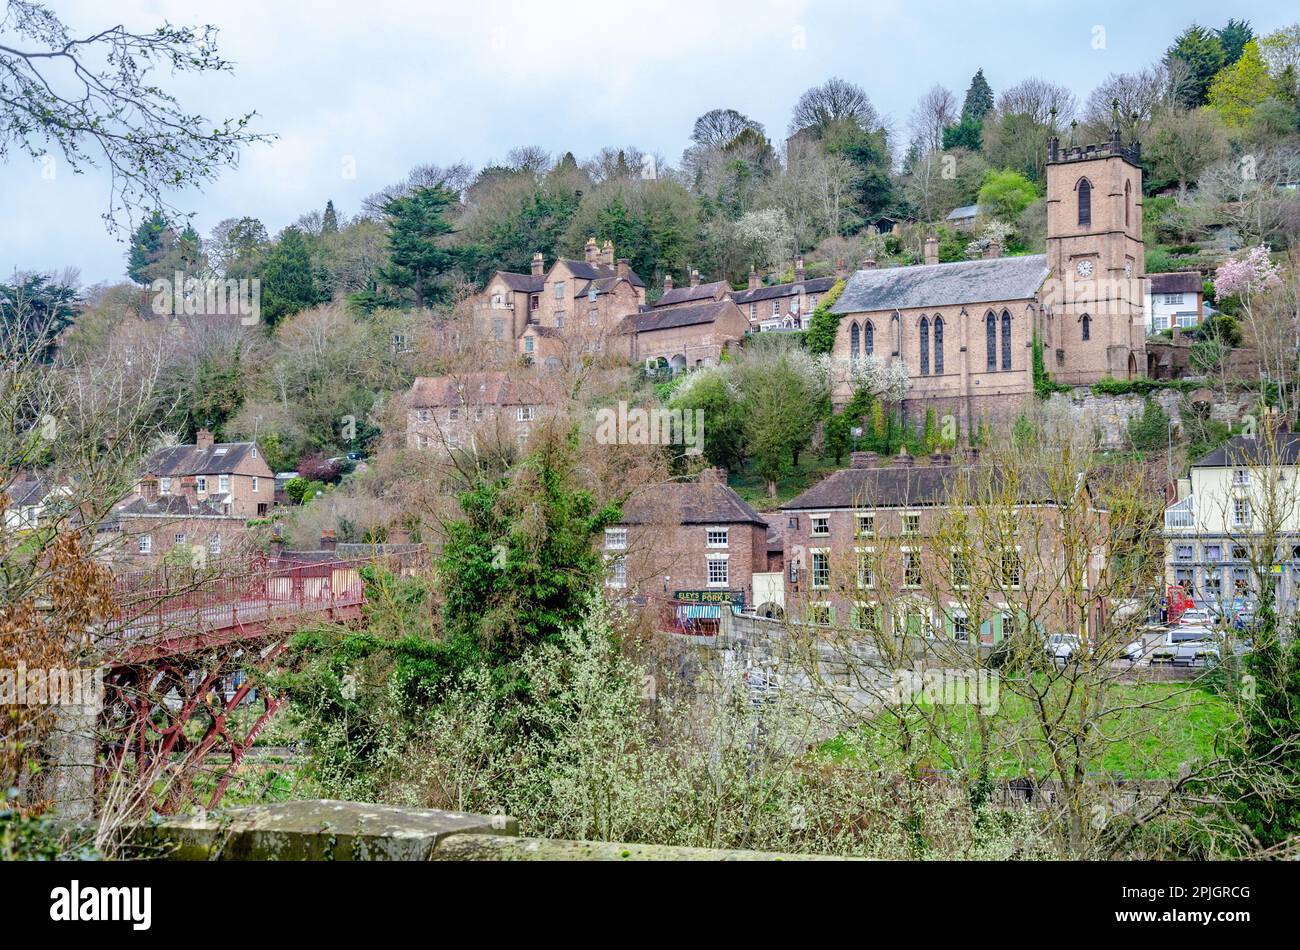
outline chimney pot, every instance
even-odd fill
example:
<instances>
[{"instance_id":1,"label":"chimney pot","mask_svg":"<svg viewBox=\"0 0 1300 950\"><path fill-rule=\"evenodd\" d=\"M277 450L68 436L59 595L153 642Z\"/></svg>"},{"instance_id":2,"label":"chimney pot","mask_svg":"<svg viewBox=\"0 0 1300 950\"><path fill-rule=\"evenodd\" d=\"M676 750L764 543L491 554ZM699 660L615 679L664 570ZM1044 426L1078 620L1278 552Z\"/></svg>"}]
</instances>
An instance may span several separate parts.
<instances>
[{"instance_id":1,"label":"chimney pot","mask_svg":"<svg viewBox=\"0 0 1300 950\"><path fill-rule=\"evenodd\" d=\"M805 280L806 276L806 272L803 258L798 258L795 262L794 272L796 281L801 282Z\"/></svg>"},{"instance_id":2,"label":"chimney pot","mask_svg":"<svg viewBox=\"0 0 1300 950\"><path fill-rule=\"evenodd\" d=\"M664 292L667 293L673 289L673 279L671 274L665 274L664 281Z\"/></svg>"},{"instance_id":3,"label":"chimney pot","mask_svg":"<svg viewBox=\"0 0 1300 950\"><path fill-rule=\"evenodd\" d=\"M984 259L993 259L1000 258L1002 254L1002 246L1000 242L996 240L990 240L986 246L983 253Z\"/></svg>"},{"instance_id":4,"label":"chimney pot","mask_svg":"<svg viewBox=\"0 0 1300 950\"><path fill-rule=\"evenodd\" d=\"M761 279L756 269L752 267L748 280L748 289L753 290L758 289L761 285Z\"/></svg>"},{"instance_id":5,"label":"chimney pot","mask_svg":"<svg viewBox=\"0 0 1300 950\"><path fill-rule=\"evenodd\" d=\"M535 252L532 259L531 268L531 272L532 276L542 276L544 273L544 259L541 252Z\"/></svg>"},{"instance_id":6,"label":"chimney pot","mask_svg":"<svg viewBox=\"0 0 1300 950\"><path fill-rule=\"evenodd\" d=\"M584 254L586 262L590 264L596 264L597 262L599 251L597 243L594 237L590 237L585 244L584 249Z\"/></svg>"},{"instance_id":7,"label":"chimney pot","mask_svg":"<svg viewBox=\"0 0 1300 950\"><path fill-rule=\"evenodd\" d=\"M877 262L873 256L869 256L861 262L860 269L877 269Z\"/></svg>"},{"instance_id":8,"label":"chimney pot","mask_svg":"<svg viewBox=\"0 0 1300 950\"><path fill-rule=\"evenodd\" d=\"M196 445L200 448L208 448L214 445L214 434L206 427L202 427L196 434Z\"/></svg>"},{"instance_id":9,"label":"chimney pot","mask_svg":"<svg viewBox=\"0 0 1300 950\"><path fill-rule=\"evenodd\" d=\"M700 281L700 274L698 269L693 268L690 273L690 286L695 287L699 285Z\"/></svg>"},{"instance_id":10,"label":"chimney pot","mask_svg":"<svg viewBox=\"0 0 1300 950\"><path fill-rule=\"evenodd\" d=\"M335 551L337 544L335 533L333 529L324 529L320 541L320 550L325 551Z\"/></svg>"},{"instance_id":11,"label":"chimney pot","mask_svg":"<svg viewBox=\"0 0 1300 950\"><path fill-rule=\"evenodd\" d=\"M937 235L931 234L926 239L924 243L924 262L927 266L939 263L939 243Z\"/></svg>"},{"instance_id":12,"label":"chimney pot","mask_svg":"<svg viewBox=\"0 0 1300 950\"><path fill-rule=\"evenodd\" d=\"M614 247L611 240L607 239L602 246L600 254L600 265L607 267L613 267L615 263L614 252Z\"/></svg>"}]
</instances>

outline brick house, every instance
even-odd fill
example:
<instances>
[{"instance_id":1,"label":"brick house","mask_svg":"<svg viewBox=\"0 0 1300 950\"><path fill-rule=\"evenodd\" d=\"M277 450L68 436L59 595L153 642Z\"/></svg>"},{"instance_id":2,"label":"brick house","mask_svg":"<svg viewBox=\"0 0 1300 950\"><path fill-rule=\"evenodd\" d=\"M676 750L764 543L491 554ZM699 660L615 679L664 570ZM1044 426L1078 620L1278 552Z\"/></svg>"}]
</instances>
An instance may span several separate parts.
<instances>
[{"instance_id":1,"label":"brick house","mask_svg":"<svg viewBox=\"0 0 1300 950\"><path fill-rule=\"evenodd\" d=\"M807 279L802 259L795 261L795 278L793 282L764 286L756 270L751 270L746 290L733 293L732 298L746 316L751 332L806 329L821 297L835 285L838 276Z\"/></svg>"},{"instance_id":2,"label":"brick house","mask_svg":"<svg viewBox=\"0 0 1300 950\"><path fill-rule=\"evenodd\" d=\"M464 449L479 450L494 445L525 444L535 425L558 404L554 394L522 372L485 371L452 376L415 378L408 398L406 433L407 448L444 454Z\"/></svg>"},{"instance_id":3,"label":"brick house","mask_svg":"<svg viewBox=\"0 0 1300 950\"><path fill-rule=\"evenodd\" d=\"M196 444L170 447L154 453L146 463L145 472L137 483L136 494L147 502L181 496L193 503L206 503L223 514L244 518L263 517L268 514L274 501L274 475L254 442L215 443L212 432L205 428L197 433Z\"/></svg>"},{"instance_id":4,"label":"brick house","mask_svg":"<svg viewBox=\"0 0 1300 950\"><path fill-rule=\"evenodd\" d=\"M165 560L194 567L219 558L235 556L246 550L248 543L247 523L244 517L226 512L224 507L209 501L196 501L184 495L171 494L148 499L137 495L115 508L112 520L101 527L99 546L118 569L142 570L154 567Z\"/></svg>"},{"instance_id":5,"label":"brick house","mask_svg":"<svg viewBox=\"0 0 1300 950\"><path fill-rule=\"evenodd\" d=\"M717 470L708 470L693 482L672 482L641 487L624 504L622 521L606 530L603 548L609 567L606 585L612 592L626 591L648 602L665 605L674 624L682 625L689 621L696 632L705 632L696 621L715 621L724 607L754 605L755 575L769 571L767 522L731 489Z\"/></svg>"},{"instance_id":6,"label":"brick house","mask_svg":"<svg viewBox=\"0 0 1300 950\"><path fill-rule=\"evenodd\" d=\"M741 311L729 297L652 308L629 319L634 331L632 358L650 368L657 367L670 368L673 372L717 364L724 352L740 344L749 327Z\"/></svg>"},{"instance_id":7,"label":"brick house","mask_svg":"<svg viewBox=\"0 0 1300 950\"><path fill-rule=\"evenodd\" d=\"M717 281L702 283L698 269L691 269L689 285L675 288L671 274L665 276L664 280L663 291L653 306L657 308L671 307L686 304L723 300L733 295L732 287L725 281Z\"/></svg>"},{"instance_id":8,"label":"brick house","mask_svg":"<svg viewBox=\"0 0 1300 950\"><path fill-rule=\"evenodd\" d=\"M498 271L490 280L475 304L475 312L489 339L513 345L513 351L528 362L553 367L583 355L608 353L626 359L631 348L624 320L646 305L646 286L625 259L615 259L613 245L608 240L600 247L593 237L586 242L583 260L558 259L547 269L540 251L534 255L529 275Z\"/></svg>"},{"instance_id":9,"label":"brick house","mask_svg":"<svg viewBox=\"0 0 1300 950\"><path fill-rule=\"evenodd\" d=\"M992 516L1005 519L999 528L975 524L976 551L959 552L938 538L954 538L953 519L977 517L968 505L953 506L955 485L999 485L1000 471L979 464L973 451L963 466L944 454L917 460L904 455L882 463L873 452L854 452L851 468L839 470L781 507L785 522L786 608L790 617L815 625L914 636L944 636L966 642L978 626L981 643L996 643L1013 624L1027 623L1024 591L1059 591L1059 576L1046 574L1064 561L1059 523L1062 509L1047 486L1018 485L1011 505L992 509ZM1049 604L1033 618L1042 633L1076 632L1077 621L1063 599L1048 593ZM1093 551L1087 562L1087 591L1095 590L1104 551ZM1096 519L1093 537L1104 538L1107 515L1087 503L1088 517ZM1087 623L1096 630L1105 616L1105 605L1094 596ZM975 582L973 564L985 570Z\"/></svg>"},{"instance_id":10,"label":"brick house","mask_svg":"<svg viewBox=\"0 0 1300 950\"><path fill-rule=\"evenodd\" d=\"M937 237L925 241L924 265L879 269L870 261L850 277L832 312L841 316L833 356L845 366L865 356L902 361L912 383L904 403L904 413L927 409L954 415L969 434L981 418L1014 414L1034 391L1033 340L1041 341L1045 368L1060 383L1088 386L1105 376L1130 379L1144 372L1142 198L1140 146L1123 146L1117 129L1107 144L1064 148L1051 139L1046 170L1047 234L1045 254L1003 258L997 244L990 245L983 259L939 264ZM849 399L850 385L841 381L834 396L838 404Z\"/></svg>"}]
</instances>

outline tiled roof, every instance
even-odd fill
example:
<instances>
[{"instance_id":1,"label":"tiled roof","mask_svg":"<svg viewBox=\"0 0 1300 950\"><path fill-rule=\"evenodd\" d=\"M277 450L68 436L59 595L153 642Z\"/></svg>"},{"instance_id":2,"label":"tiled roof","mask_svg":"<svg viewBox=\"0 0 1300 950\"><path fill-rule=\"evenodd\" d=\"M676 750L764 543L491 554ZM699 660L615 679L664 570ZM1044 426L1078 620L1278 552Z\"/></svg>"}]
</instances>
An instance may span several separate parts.
<instances>
[{"instance_id":1,"label":"tiled roof","mask_svg":"<svg viewBox=\"0 0 1300 950\"><path fill-rule=\"evenodd\" d=\"M511 290L520 292L535 293L541 292L544 287L544 276L500 271L496 276L501 278Z\"/></svg>"},{"instance_id":2,"label":"tiled roof","mask_svg":"<svg viewBox=\"0 0 1300 950\"><path fill-rule=\"evenodd\" d=\"M737 304L746 304L774 298L796 295L801 288L808 294L824 293L833 287L837 278L832 276L776 285L738 292L732 295Z\"/></svg>"},{"instance_id":3,"label":"tiled roof","mask_svg":"<svg viewBox=\"0 0 1300 950\"><path fill-rule=\"evenodd\" d=\"M593 280L614 278L618 277L617 268L604 265L594 265L583 261L568 259L562 259L556 262L565 264L574 276L580 279ZM629 271L629 282L636 287L645 287L644 283L634 271Z\"/></svg>"},{"instance_id":4,"label":"tiled roof","mask_svg":"<svg viewBox=\"0 0 1300 950\"><path fill-rule=\"evenodd\" d=\"M946 220L954 221L957 220L965 220L976 217L980 212L980 206L976 204L956 208L947 216Z\"/></svg>"},{"instance_id":5,"label":"tiled roof","mask_svg":"<svg viewBox=\"0 0 1300 950\"><path fill-rule=\"evenodd\" d=\"M39 505L52 490L51 484L42 478L13 480L7 487L0 483L0 490L4 490L8 493L12 507L32 506Z\"/></svg>"},{"instance_id":6,"label":"tiled roof","mask_svg":"<svg viewBox=\"0 0 1300 950\"><path fill-rule=\"evenodd\" d=\"M858 270L848 279L845 289L832 308L834 314L946 306L996 301L1029 299L1036 295L1049 273L1045 255L1028 255L926 265Z\"/></svg>"},{"instance_id":7,"label":"tiled roof","mask_svg":"<svg viewBox=\"0 0 1300 950\"><path fill-rule=\"evenodd\" d=\"M464 405L534 405L542 400L531 381L511 379L507 372L497 371L466 374L458 377L418 377L412 382L411 405L418 408L459 406Z\"/></svg>"},{"instance_id":8,"label":"tiled roof","mask_svg":"<svg viewBox=\"0 0 1300 950\"><path fill-rule=\"evenodd\" d=\"M231 517L217 507L206 501L192 501L187 496L173 495L164 495L151 502L138 496L122 505L118 510L119 515L166 517Z\"/></svg>"},{"instance_id":9,"label":"tiled roof","mask_svg":"<svg viewBox=\"0 0 1300 950\"><path fill-rule=\"evenodd\" d=\"M148 473L163 477L180 477L194 475L227 474L233 472L239 465L256 447L252 442L218 443L210 446L184 445L163 449L153 455L149 461L147 468Z\"/></svg>"},{"instance_id":10,"label":"tiled roof","mask_svg":"<svg viewBox=\"0 0 1300 950\"><path fill-rule=\"evenodd\" d=\"M706 480L693 482L672 482L646 486L635 490L623 507L622 524L654 524L670 519L682 524L727 524L746 523L767 526L763 518L726 484L720 481Z\"/></svg>"},{"instance_id":11,"label":"tiled roof","mask_svg":"<svg viewBox=\"0 0 1300 950\"><path fill-rule=\"evenodd\" d=\"M1199 272L1171 272L1151 274L1147 275L1151 292L1155 294L1170 294L1185 293L1198 294L1203 291L1203 280Z\"/></svg>"},{"instance_id":12,"label":"tiled roof","mask_svg":"<svg viewBox=\"0 0 1300 950\"><path fill-rule=\"evenodd\" d=\"M731 286L725 281L715 281L694 286L676 287L663 293L654 304L655 308L679 305L685 303L715 299L720 294L732 294Z\"/></svg>"},{"instance_id":13,"label":"tiled roof","mask_svg":"<svg viewBox=\"0 0 1300 950\"><path fill-rule=\"evenodd\" d=\"M1295 465L1300 454L1300 432L1281 432L1271 439L1262 435L1257 437L1235 436L1222 445L1194 462L1193 467L1230 467L1234 465L1271 464Z\"/></svg>"},{"instance_id":14,"label":"tiled roof","mask_svg":"<svg viewBox=\"0 0 1300 950\"><path fill-rule=\"evenodd\" d=\"M655 309L641 312L634 317L636 332L645 332L714 322L727 310L736 306L729 300L719 300Z\"/></svg>"},{"instance_id":15,"label":"tiled roof","mask_svg":"<svg viewBox=\"0 0 1300 950\"><path fill-rule=\"evenodd\" d=\"M781 506L781 510L816 510L873 507L888 508L922 507L947 504L955 487L966 485L972 494L983 494L985 488L1000 485L1003 476L1002 470L980 465L929 464L927 460L917 460L911 465L894 463L868 468L850 468L837 470L808 490ZM1026 478L1015 488L1021 503L1051 501L1054 493L1047 481Z\"/></svg>"}]
</instances>

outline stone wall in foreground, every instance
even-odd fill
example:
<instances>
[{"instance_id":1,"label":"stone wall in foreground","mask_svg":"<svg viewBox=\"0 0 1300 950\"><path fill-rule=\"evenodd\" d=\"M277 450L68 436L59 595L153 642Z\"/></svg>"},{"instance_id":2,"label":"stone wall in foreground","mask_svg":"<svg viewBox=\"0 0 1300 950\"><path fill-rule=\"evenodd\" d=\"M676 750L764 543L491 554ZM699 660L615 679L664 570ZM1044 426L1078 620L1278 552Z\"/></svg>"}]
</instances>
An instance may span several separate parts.
<instances>
[{"instance_id":1,"label":"stone wall in foreground","mask_svg":"<svg viewBox=\"0 0 1300 950\"><path fill-rule=\"evenodd\" d=\"M168 860L341 861L429 860L526 861L545 860L720 860L735 861L830 860L819 856L736 850L720 850L609 842L575 841L518 837L518 821L503 815L485 815L329 800L303 800L270 805L233 808L197 816L175 817L127 829L123 849L125 856L138 859Z\"/></svg>"}]
</instances>

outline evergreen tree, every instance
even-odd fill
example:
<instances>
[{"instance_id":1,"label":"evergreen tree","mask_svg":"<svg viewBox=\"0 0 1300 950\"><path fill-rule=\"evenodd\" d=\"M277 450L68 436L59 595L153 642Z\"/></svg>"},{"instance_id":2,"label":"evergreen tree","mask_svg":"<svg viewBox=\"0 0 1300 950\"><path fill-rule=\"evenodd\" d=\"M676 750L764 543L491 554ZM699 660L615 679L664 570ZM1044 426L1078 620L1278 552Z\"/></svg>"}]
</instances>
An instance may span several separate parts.
<instances>
[{"instance_id":1,"label":"evergreen tree","mask_svg":"<svg viewBox=\"0 0 1300 950\"><path fill-rule=\"evenodd\" d=\"M47 275L36 274L25 277L13 284L0 283L0 322L4 327L5 336L13 341L16 347L31 350L37 358L45 362L52 360L59 335L72 324L75 314L74 306L77 301L76 287L53 283Z\"/></svg>"},{"instance_id":2,"label":"evergreen tree","mask_svg":"<svg viewBox=\"0 0 1300 950\"><path fill-rule=\"evenodd\" d=\"M381 273L382 279L396 287L411 291L417 307L421 308L442 298L447 290L439 284L439 279L467 254L465 249L447 248L442 239L453 230L446 213L458 201L455 192L441 186L417 188L408 195L390 200L384 207L389 227L390 264Z\"/></svg>"},{"instance_id":3,"label":"evergreen tree","mask_svg":"<svg viewBox=\"0 0 1300 950\"><path fill-rule=\"evenodd\" d=\"M335 209L332 200L328 200L322 217L321 230L321 234L333 234L338 232L338 223Z\"/></svg>"},{"instance_id":4,"label":"evergreen tree","mask_svg":"<svg viewBox=\"0 0 1300 950\"><path fill-rule=\"evenodd\" d=\"M1197 24L1193 24L1181 33L1166 53L1166 62L1171 72L1178 80L1175 95L1181 105L1190 110L1206 104L1210 83L1225 63L1224 45L1217 34Z\"/></svg>"},{"instance_id":5,"label":"evergreen tree","mask_svg":"<svg viewBox=\"0 0 1300 950\"><path fill-rule=\"evenodd\" d=\"M273 326L286 317L322 301L315 281L307 237L295 227L287 227L267 255L261 279L262 304L261 311L267 323Z\"/></svg>"},{"instance_id":6,"label":"evergreen tree","mask_svg":"<svg viewBox=\"0 0 1300 950\"><path fill-rule=\"evenodd\" d=\"M170 233L170 225L160 211L154 211L149 218L141 222L134 232L128 254L127 276L136 284L147 285L153 278L147 274L147 268L158 260L167 249L167 237Z\"/></svg>"},{"instance_id":7,"label":"evergreen tree","mask_svg":"<svg viewBox=\"0 0 1300 950\"><path fill-rule=\"evenodd\" d=\"M994 94L980 67L974 76L965 96L961 118L963 122L972 121L981 124L994 107Z\"/></svg>"},{"instance_id":8,"label":"evergreen tree","mask_svg":"<svg viewBox=\"0 0 1300 950\"><path fill-rule=\"evenodd\" d=\"M1216 33L1223 48L1225 59L1225 65L1230 66L1236 63L1241 56L1247 43L1251 42L1255 37L1249 22L1244 20L1229 19L1228 23Z\"/></svg>"}]
</instances>

